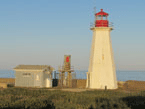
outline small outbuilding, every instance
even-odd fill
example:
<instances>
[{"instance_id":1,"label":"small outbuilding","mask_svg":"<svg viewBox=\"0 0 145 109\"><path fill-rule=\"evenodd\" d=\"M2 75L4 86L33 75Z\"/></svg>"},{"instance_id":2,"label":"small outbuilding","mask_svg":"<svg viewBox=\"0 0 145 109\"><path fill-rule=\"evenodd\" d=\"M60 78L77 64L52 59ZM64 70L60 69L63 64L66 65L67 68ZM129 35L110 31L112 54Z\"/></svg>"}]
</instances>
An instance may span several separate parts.
<instances>
[{"instance_id":1,"label":"small outbuilding","mask_svg":"<svg viewBox=\"0 0 145 109\"><path fill-rule=\"evenodd\" d=\"M52 87L52 73L54 69L50 66L46 65L19 65L14 68L15 72L15 86L22 87Z\"/></svg>"}]
</instances>

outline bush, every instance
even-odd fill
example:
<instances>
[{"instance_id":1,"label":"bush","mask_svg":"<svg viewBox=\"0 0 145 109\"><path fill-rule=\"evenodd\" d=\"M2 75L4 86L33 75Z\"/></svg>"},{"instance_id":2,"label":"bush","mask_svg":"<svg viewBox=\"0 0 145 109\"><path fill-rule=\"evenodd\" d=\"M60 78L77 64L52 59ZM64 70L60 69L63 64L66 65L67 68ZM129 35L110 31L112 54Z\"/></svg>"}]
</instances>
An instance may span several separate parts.
<instances>
[{"instance_id":1,"label":"bush","mask_svg":"<svg viewBox=\"0 0 145 109\"><path fill-rule=\"evenodd\" d=\"M145 109L145 97L143 96L129 96L121 99L127 104L127 105L133 109ZM142 108L139 108L140 107Z\"/></svg>"},{"instance_id":2,"label":"bush","mask_svg":"<svg viewBox=\"0 0 145 109\"><path fill-rule=\"evenodd\" d=\"M28 99L23 99L11 102L12 103L8 102L4 104L0 104L0 108L6 109L7 108L13 109L16 108L33 109L44 109L42 108L53 109L54 108L53 103L47 98L26 98Z\"/></svg>"},{"instance_id":3,"label":"bush","mask_svg":"<svg viewBox=\"0 0 145 109\"><path fill-rule=\"evenodd\" d=\"M96 105L94 106L91 105L90 109L130 109L123 101L119 99L115 99L101 98L96 98Z\"/></svg>"},{"instance_id":4,"label":"bush","mask_svg":"<svg viewBox=\"0 0 145 109\"><path fill-rule=\"evenodd\" d=\"M14 87L16 85L12 84L7 84L7 87Z\"/></svg>"}]
</instances>

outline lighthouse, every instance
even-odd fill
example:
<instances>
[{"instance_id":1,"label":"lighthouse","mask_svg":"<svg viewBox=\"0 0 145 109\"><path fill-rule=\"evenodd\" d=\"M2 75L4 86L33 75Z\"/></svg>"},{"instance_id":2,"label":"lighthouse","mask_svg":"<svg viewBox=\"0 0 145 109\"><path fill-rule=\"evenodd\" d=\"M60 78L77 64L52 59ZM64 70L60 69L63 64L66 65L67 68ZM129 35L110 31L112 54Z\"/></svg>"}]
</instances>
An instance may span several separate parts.
<instances>
[{"instance_id":1,"label":"lighthouse","mask_svg":"<svg viewBox=\"0 0 145 109\"><path fill-rule=\"evenodd\" d=\"M93 27L91 27L91 29L93 32L93 37L91 49L89 64L89 68L87 74L87 79L86 88L97 89L115 89L119 86L117 86L116 73L115 67L113 54L111 40L110 33L113 29L113 28L109 26L108 15L110 15L102 10L104 9L101 9L101 11L97 13L95 13L95 23Z\"/></svg>"}]
</instances>

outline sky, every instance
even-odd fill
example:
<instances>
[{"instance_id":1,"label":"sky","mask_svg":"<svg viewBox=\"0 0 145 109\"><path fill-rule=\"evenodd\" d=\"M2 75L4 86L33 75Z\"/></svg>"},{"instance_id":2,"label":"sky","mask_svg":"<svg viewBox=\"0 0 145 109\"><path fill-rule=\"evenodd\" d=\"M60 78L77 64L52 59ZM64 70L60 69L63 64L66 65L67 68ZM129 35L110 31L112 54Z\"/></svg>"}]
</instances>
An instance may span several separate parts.
<instances>
[{"instance_id":1,"label":"sky","mask_svg":"<svg viewBox=\"0 0 145 109\"><path fill-rule=\"evenodd\" d=\"M13 69L16 65L23 64L46 65L50 65L57 70L59 66L63 64L64 55L71 55L71 63L73 67L77 70L86 70L88 69L90 53L92 38L92 32L90 29L90 22L94 22L94 7L96 7L96 12L98 12L102 9L109 14L109 22L113 22L114 29L111 33L111 37L116 70L145 70L145 0L1 0L0 3L0 69Z\"/></svg>"}]
</instances>

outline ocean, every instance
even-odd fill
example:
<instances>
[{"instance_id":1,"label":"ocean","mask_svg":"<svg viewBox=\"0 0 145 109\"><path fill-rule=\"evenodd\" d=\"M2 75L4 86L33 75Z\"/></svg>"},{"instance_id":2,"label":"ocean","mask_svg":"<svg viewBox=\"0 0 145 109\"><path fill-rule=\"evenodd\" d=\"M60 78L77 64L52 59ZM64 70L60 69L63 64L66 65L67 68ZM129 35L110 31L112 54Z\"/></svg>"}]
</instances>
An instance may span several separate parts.
<instances>
[{"instance_id":1,"label":"ocean","mask_svg":"<svg viewBox=\"0 0 145 109\"><path fill-rule=\"evenodd\" d=\"M145 81L145 71L116 71L117 76L117 80L120 81L134 80L139 81ZM15 78L15 72L12 70L0 70L0 78ZM80 79L86 79L86 72L88 71L83 70L85 71L76 70L76 71L71 74L73 74L73 78Z\"/></svg>"}]
</instances>

